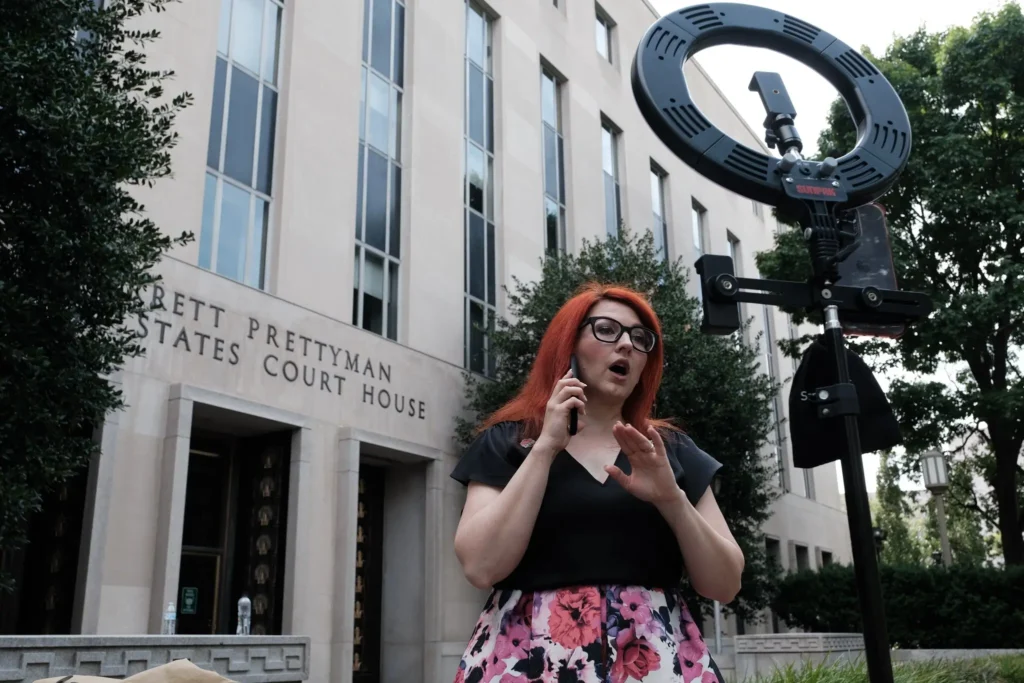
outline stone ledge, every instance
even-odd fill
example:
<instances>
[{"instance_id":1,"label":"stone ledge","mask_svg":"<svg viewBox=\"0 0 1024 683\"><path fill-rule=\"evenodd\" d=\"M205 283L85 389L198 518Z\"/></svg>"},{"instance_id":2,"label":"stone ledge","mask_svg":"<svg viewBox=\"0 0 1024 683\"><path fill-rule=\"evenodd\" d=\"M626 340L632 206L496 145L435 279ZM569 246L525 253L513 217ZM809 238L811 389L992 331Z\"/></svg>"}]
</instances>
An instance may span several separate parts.
<instances>
[{"instance_id":1,"label":"stone ledge","mask_svg":"<svg viewBox=\"0 0 1024 683\"><path fill-rule=\"evenodd\" d=\"M310 638L302 636L176 636L154 635L122 636L0 636L0 683L32 683L38 679L76 674L121 678L179 659L188 659L198 667L216 672L239 683L295 683L308 680Z\"/></svg>"},{"instance_id":2,"label":"stone ledge","mask_svg":"<svg viewBox=\"0 0 1024 683\"><path fill-rule=\"evenodd\" d=\"M752 653L829 653L859 651L864 651L863 635L855 633L789 633L785 634L763 634L734 636L735 654Z\"/></svg>"}]
</instances>

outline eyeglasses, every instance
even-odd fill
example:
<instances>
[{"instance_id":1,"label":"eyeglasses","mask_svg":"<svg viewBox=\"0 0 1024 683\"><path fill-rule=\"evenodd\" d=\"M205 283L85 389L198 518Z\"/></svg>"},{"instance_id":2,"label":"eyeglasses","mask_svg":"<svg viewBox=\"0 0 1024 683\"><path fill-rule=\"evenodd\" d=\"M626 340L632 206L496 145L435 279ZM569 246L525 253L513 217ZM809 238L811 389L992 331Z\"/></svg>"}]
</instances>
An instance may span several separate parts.
<instances>
[{"instance_id":1,"label":"eyeglasses","mask_svg":"<svg viewBox=\"0 0 1024 683\"><path fill-rule=\"evenodd\" d=\"M605 317L591 317L584 320L579 329L582 329L588 325L592 328L595 338L606 343L615 343L620 339L623 332L627 332L634 348L643 353L649 353L655 346L657 342L657 335L651 330L641 325L630 327L625 326L616 320Z\"/></svg>"}]
</instances>

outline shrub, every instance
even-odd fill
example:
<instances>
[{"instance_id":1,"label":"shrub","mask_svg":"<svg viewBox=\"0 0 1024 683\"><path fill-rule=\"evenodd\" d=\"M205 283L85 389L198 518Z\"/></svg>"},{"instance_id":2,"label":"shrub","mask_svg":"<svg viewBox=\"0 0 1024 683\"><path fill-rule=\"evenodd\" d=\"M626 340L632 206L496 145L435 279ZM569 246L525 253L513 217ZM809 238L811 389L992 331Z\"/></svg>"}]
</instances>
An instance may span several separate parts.
<instances>
[{"instance_id":1,"label":"shrub","mask_svg":"<svg viewBox=\"0 0 1024 683\"><path fill-rule=\"evenodd\" d=\"M950 568L918 566L886 566L880 568L883 598L890 642L894 647L938 649L951 648L1024 648L1024 567L997 568L956 566ZM788 575L781 580L773 605L774 612L788 624L812 632L863 632L852 565L829 565L817 571L802 571Z\"/></svg>"},{"instance_id":2,"label":"shrub","mask_svg":"<svg viewBox=\"0 0 1024 683\"><path fill-rule=\"evenodd\" d=\"M894 683L1024 683L1024 656L1014 655L955 661L940 661L905 663L894 663ZM758 677L758 683L864 683L868 680L865 663L861 661L854 663L841 662L831 665L819 664L800 667L790 666L766 677Z\"/></svg>"}]
</instances>

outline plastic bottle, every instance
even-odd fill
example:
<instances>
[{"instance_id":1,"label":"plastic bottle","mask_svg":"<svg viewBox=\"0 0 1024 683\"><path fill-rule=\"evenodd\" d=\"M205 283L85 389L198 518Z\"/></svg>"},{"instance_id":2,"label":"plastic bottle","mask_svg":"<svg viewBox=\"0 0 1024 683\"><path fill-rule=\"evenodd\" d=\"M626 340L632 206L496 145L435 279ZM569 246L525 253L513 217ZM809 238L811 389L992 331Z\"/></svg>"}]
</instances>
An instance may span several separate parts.
<instances>
[{"instance_id":1,"label":"plastic bottle","mask_svg":"<svg viewBox=\"0 0 1024 683\"><path fill-rule=\"evenodd\" d=\"M174 635L176 632L176 610L174 600L168 603L164 616L162 627L162 634L169 635Z\"/></svg>"}]
</instances>

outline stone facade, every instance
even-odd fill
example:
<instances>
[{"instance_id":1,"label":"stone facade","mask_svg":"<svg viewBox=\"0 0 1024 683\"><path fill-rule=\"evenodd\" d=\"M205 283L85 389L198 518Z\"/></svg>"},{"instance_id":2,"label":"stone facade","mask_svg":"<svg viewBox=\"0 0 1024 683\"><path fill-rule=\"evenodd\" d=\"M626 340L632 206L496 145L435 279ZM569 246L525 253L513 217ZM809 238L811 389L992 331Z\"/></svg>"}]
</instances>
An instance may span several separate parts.
<instances>
[{"instance_id":1,"label":"stone facade","mask_svg":"<svg viewBox=\"0 0 1024 683\"><path fill-rule=\"evenodd\" d=\"M186 575L214 555L191 548L190 508L218 497L190 494L190 462L204 463L199 432L228 435L251 452L231 466L245 467L266 455L284 459L268 484L254 478L252 491L283 502L279 508L256 505L231 515L236 525L253 524L253 544L215 555L225 568L255 562L248 580L278 591L253 596L260 615L273 614L280 634L304 638L299 666L312 682L348 683L362 666L373 668L369 681L451 681L484 598L462 577L452 543L465 495L448 476L460 455L453 441L455 418L462 413L466 339L465 152L464 95L467 7L463 0L412 2L403 10L405 77L396 154L401 161L398 277L387 287L395 302L393 341L353 323L357 200L364 2L263 0L267 12L281 11L273 167L260 284L240 282L216 263L202 267L211 112L216 108L217 55L225 24L218 17L225 2L180 2L140 21L163 34L150 50L150 66L175 70L169 93L188 89L196 101L177 121L181 140L173 152L174 177L140 193L149 213L166 232L194 231L198 239L167 256L157 268L164 280L146 294L159 307L144 320L128 321L139 330L146 353L114 374L129 404L97 429L101 452L89 472L71 632L131 638L158 633L167 603L220 601L217 632L232 632L230 597L195 592ZM704 252L725 254L734 247L739 273L755 273L754 254L770 247L776 226L769 209L720 189L684 166L647 128L631 96L628 67L636 44L657 15L643 0L604 0L601 14L614 20L610 62L595 51L595 4L541 0L491 0L484 11L492 15L494 264L497 313L506 310L500 284L537 278L545 240L541 66L558 73L564 150L565 240L570 250L605 233L601 121L613 120L618 129L618 177L623 221L635 231L652 225L651 162L665 172L663 217L668 254L690 266L696 258L693 203L705 210L699 230ZM795 471L783 442L784 491L764 529L784 568L850 561L849 541L834 466ZM762 134L749 129L695 62L686 67L691 89L706 115L733 136L763 150ZM779 382L789 381L795 365L775 352L769 356ZM794 333L781 313L768 313L775 339ZM753 335L764 328L766 311L752 306ZM266 451L260 439L274 437L277 451ZM372 469L380 474L377 485L364 475ZM376 499L361 491L378 485ZM225 591L238 584L220 578Z\"/></svg>"}]
</instances>

